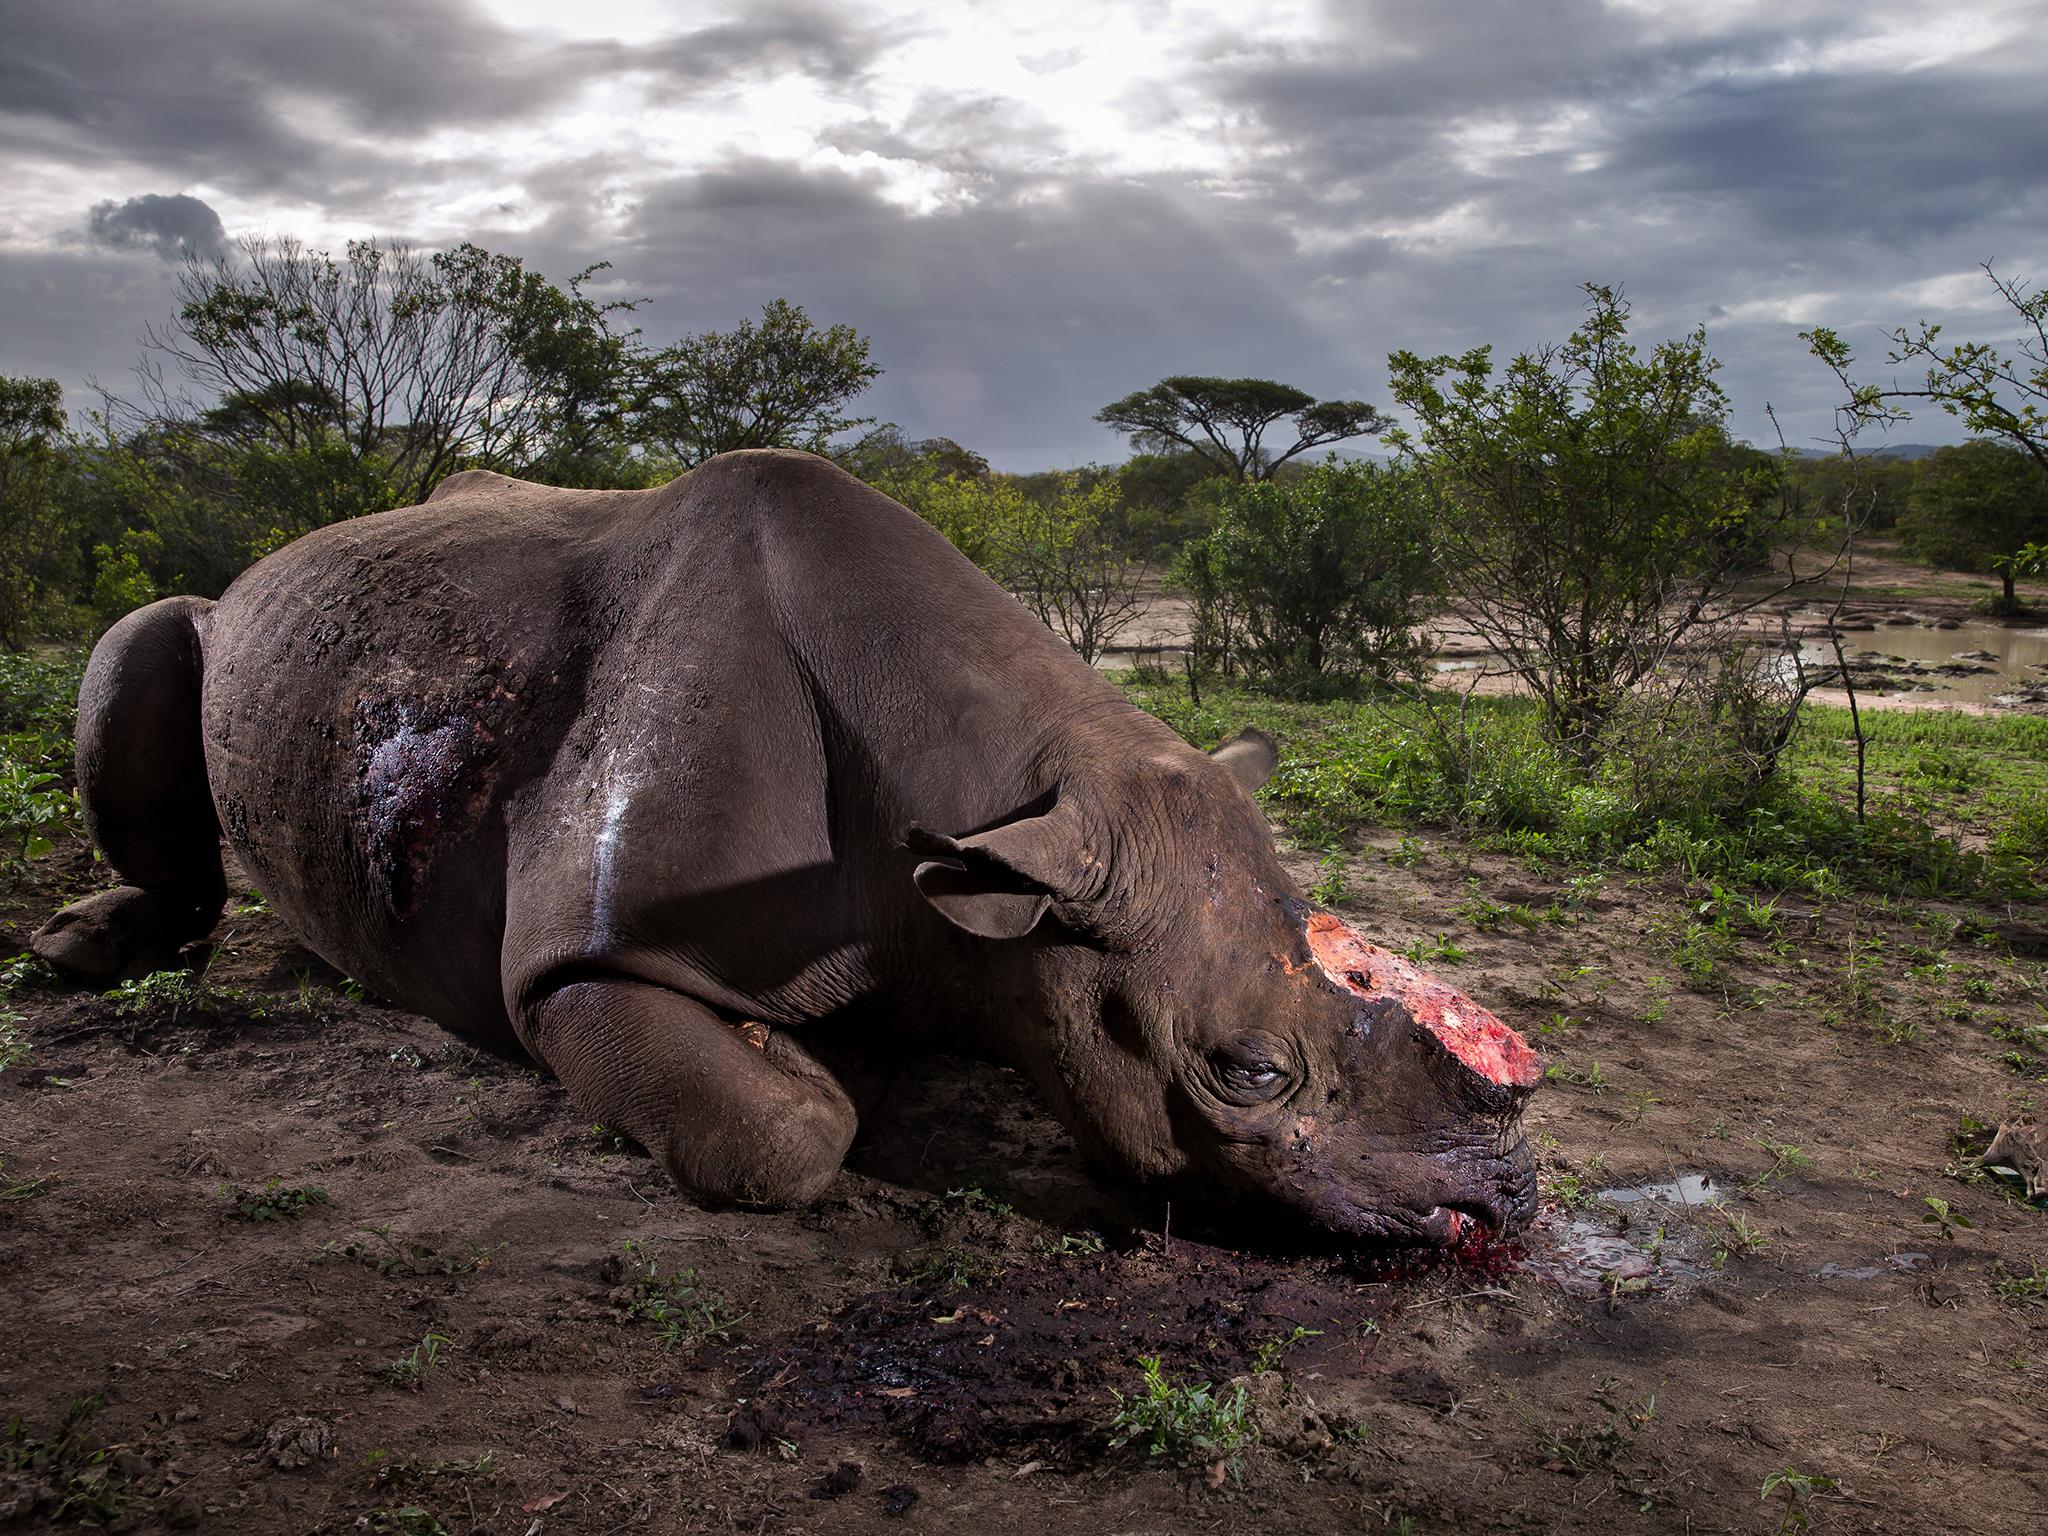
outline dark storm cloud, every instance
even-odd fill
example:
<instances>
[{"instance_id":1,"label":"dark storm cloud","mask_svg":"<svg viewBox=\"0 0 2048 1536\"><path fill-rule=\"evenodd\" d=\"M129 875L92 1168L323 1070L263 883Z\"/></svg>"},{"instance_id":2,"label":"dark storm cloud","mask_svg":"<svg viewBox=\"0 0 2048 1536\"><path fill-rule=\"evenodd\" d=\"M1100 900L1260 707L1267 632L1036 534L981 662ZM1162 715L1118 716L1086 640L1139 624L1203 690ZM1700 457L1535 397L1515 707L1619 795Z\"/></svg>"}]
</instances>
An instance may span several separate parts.
<instances>
[{"instance_id":1,"label":"dark storm cloud","mask_svg":"<svg viewBox=\"0 0 2048 1536\"><path fill-rule=\"evenodd\" d=\"M10 7L0 65L0 147L86 161L112 154L240 190L290 188L333 199L336 190L317 178L337 178L350 198L360 194L368 171L401 178L405 165L329 144L316 124L328 112L356 130L388 135L531 119L596 80L631 73L673 82L677 92L731 84L767 70L797 69L841 84L855 79L885 35L819 7L768 9L639 47L515 34L462 0L353 0L348 4L295 5L253 0L28 0Z\"/></svg>"},{"instance_id":2,"label":"dark storm cloud","mask_svg":"<svg viewBox=\"0 0 2048 1536\"><path fill-rule=\"evenodd\" d=\"M1265 182L1264 204L1302 242L1305 291L1342 295L1330 308L1367 349L1455 350L1489 340L1506 352L1557 339L1577 320L1584 280L1624 284L1635 301L1638 334L1668 336L1711 317L1710 346L1724 359L1738 430L1767 440L1766 400L1793 416L1798 440L1824 430L1835 386L1807 357L1796 331L1815 322L1857 326L1856 339L1870 352L1872 313L1893 324L1909 318L1886 292L1971 267L1986 256L2041 258L2048 196L2048 115L2039 111L2039 64L2010 49L1906 71L1816 60L1820 47L1863 39L1873 13L1839 4L1788 5L1710 36L1671 39L1646 17L1582 0L1512 7L1461 0L1425 7L1389 3L1332 5L1330 35L1310 51L1222 45L1201 68L1204 93L1260 123L1286 175ZM1474 129L1492 128L1522 152L1487 155ZM1795 313L1787 300L1805 292L1828 309Z\"/></svg>"},{"instance_id":3,"label":"dark storm cloud","mask_svg":"<svg viewBox=\"0 0 2048 1536\"><path fill-rule=\"evenodd\" d=\"M874 181L755 161L673 180L648 193L612 254L618 278L629 288L644 274L670 270L685 279L634 317L652 339L730 324L778 295L805 304L814 319L851 322L874 339L874 359L887 370L864 406L918 435L944 432L1014 467L1120 456L1119 441L1088 420L1100 405L1173 371L1271 372L1327 394L1355 395L1369 389L1374 371L1302 322L1252 213L1243 226L1170 185L1145 180L1081 183L1053 192L1001 190L976 203L917 218L888 202Z\"/></svg>"},{"instance_id":4,"label":"dark storm cloud","mask_svg":"<svg viewBox=\"0 0 2048 1536\"><path fill-rule=\"evenodd\" d=\"M1932 72L1700 85L1655 114L1638 110L1614 141L1605 179L1619 196L1705 197L1738 206L1757 233L1790 239L1818 229L1852 237L1899 241L1935 240L2015 212L2039 218L2048 153L2048 120L2038 76L1981 75L1961 90L1953 76Z\"/></svg>"},{"instance_id":5,"label":"dark storm cloud","mask_svg":"<svg viewBox=\"0 0 2048 1536\"><path fill-rule=\"evenodd\" d=\"M1840 0L1788 0L1727 18L1582 0L1330 0L1313 41L1276 43L1259 23L1197 36L1164 7L1179 67L1133 78L1115 105L1136 123L1229 146L1220 168L1129 176L1091 161L1056 113L941 79L890 82L919 92L908 110L842 117L819 141L861 169L740 158L682 177L635 160L632 123L602 149L585 140L512 170L524 198L460 232L559 277L609 258L592 291L650 300L635 317L650 342L732 324L778 295L866 331L885 374L865 407L914 431L959 437L1009 468L1118 454L1122 445L1089 420L1101 403L1174 371L1262 374L1384 404L1387 351L1516 350L1559 339L1579 317L1585 280L1623 284L1645 341L1709 320L1742 431L1766 435L1763 401L1811 416L1792 435L1821 431L1835 387L1796 339L1802 324L1841 324L1869 352L1877 325L1921 318L1899 294L1990 257L2035 281L2048 274L2048 114L2039 109L2039 45L1881 70L1855 49L1899 11ZM372 233L392 193L506 181L487 143L472 162L425 161L410 143L435 130L539 123L576 93L618 80L667 102L736 103L761 80L793 78L854 112L908 30L850 3L735 5L711 22L678 6L677 33L632 47L512 32L460 0L281 6L250 0L32 0L14 5L0 56L0 158L136 166L143 185L206 184L233 195L301 199ZM94 252L76 265L19 252L0 269L0 337L73 383L161 316L158 264ZM103 234L151 243L180 236L127 204L107 212ZM1024 65L1055 70L1090 48L1079 38Z\"/></svg>"},{"instance_id":6,"label":"dark storm cloud","mask_svg":"<svg viewBox=\"0 0 2048 1536\"><path fill-rule=\"evenodd\" d=\"M91 386L96 382L118 393L131 385L130 371L138 359L136 339L145 322L159 320L172 309L171 269L159 262L111 253L80 244L63 251L25 251L0 248L0 374L54 378L64 385L74 425L85 426L82 413L98 404Z\"/></svg>"},{"instance_id":7,"label":"dark storm cloud","mask_svg":"<svg viewBox=\"0 0 2048 1536\"><path fill-rule=\"evenodd\" d=\"M226 234L218 214L204 201L186 194L145 194L118 204L110 200L95 205L88 214L88 234L94 242L113 248L148 248L165 260L175 260L187 253L209 256L221 253L226 248Z\"/></svg>"},{"instance_id":8,"label":"dark storm cloud","mask_svg":"<svg viewBox=\"0 0 2048 1536\"><path fill-rule=\"evenodd\" d=\"M592 51L603 56L611 68L648 71L685 82L732 81L779 70L797 72L844 88L858 81L894 34L890 28L860 21L856 10L841 12L824 6L802 5L771 9L759 6L739 20L698 28L649 44L626 47L606 45Z\"/></svg>"}]
</instances>

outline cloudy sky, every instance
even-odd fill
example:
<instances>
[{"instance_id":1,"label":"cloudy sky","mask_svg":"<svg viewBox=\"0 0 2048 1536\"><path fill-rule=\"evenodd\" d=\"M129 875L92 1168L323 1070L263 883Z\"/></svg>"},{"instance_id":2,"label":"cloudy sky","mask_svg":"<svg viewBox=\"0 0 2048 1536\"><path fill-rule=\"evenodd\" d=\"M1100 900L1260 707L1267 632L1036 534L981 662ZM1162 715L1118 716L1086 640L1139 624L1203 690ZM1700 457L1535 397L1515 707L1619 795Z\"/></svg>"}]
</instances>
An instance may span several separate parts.
<instances>
[{"instance_id":1,"label":"cloudy sky","mask_svg":"<svg viewBox=\"0 0 2048 1536\"><path fill-rule=\"evenodd\" d=\"M2039 284L2048 278L2048 52L2039 0L1131 0L985 0L952 4L654 0L6 0L0 70L0 372L58 376L82 408L89 377L124 388L142 327L169 314L167 274L181 252L268 231L332 245L369 234L507 250L557 278L609 259L609 294L648 299L638 319L650 341L728 326L778 295L867 333L884 374L864 407L916 435L947 434L1015 470L1121 457L1122 443L1090 420L1106 401L1174 371L1261 375L1385 405L1389 350L1523 349L1569 331L1588 279L1624 285L1644 341L1707 323L1742 434L1763 438L1769 400L1795 442L1825 433L1835 391L1795 334L1823 322L1875 353L1884 326L1925 318L1989 340L2013 335L1977 264ZM1953 441L1954 425L1936 414L1896 434L1907 441Z\"/></svg>"}]
</instances>

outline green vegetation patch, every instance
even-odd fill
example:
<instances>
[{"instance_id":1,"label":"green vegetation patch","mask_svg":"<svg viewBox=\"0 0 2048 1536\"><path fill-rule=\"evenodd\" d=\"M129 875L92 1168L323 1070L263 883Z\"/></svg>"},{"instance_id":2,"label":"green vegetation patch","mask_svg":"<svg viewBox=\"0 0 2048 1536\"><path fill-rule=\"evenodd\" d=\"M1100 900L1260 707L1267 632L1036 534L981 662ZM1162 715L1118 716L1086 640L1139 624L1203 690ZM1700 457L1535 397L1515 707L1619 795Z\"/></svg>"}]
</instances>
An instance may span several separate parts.
<instances>
[{"instance_id":1,"label":"green vegetation patch","mask_svg":"<svg viewBox=\"0 0 2048 1536\"><path fill-rule=\"evenodd\" d=\"M104 1395L96 1393L73 1401L53 1434L38 1438L19 1413L10 1416L0 1439L0 1471L26 1486L17 1491L16 1513L47 1524L110 1525L134 1498L130 1483L107 1448L91 1444L86 1433L92 1419L105 1405Z\"/></svg>"},{"instance_id":2,"label":"green vegetation patch","mask_svg":"<svg viewBox=\"0 0 2048 1536\"><path fill-rule=\"evenodd\" d=\"M83 650L46 655L0 652L0 872L14 871L54 850L58 838L78 830L78 807L69 781L75 748L72 735L76 695L85 660Z\"/></svg>"},{"instance_id":3,"label":"green vegetation patch","mask_svg":"<svg viewBox=\"0 0 2048 1536\"><path fill-rule=\"evenodd\" d=\"M1209 1382L1174 1383L1162 1375L1160 1356L1141 1357L1141 1379L1137 1390L1128 1397L1112 1389L1117 1408L1110 1424L1112 1446L1140 1445L1148 1458L1168 1459L1179 1465L1211 1462L1234 1455L1255 1436L1247 1392L1242 1385L1222 1394Z\"/></svg>"},{"instance_id":4,"label":"green vegetation patch","mask_svg":"<svg viewBox=\"0 0 2048 1536\"><path fill-rule=\"evenodd\" d=\"M658 1261L637 1243L629 1240L624 1247L626 1314L653 1324L662 1345L667 1349L694 1348L714 1339L728 1339L746 1316L696 1270L688 1267L664 1273Z\"/></svg>"},{"instance_id":5,"label":"green vegetation patch","mask_svg":"<svg viewBox=\"0 0 2048 1536\"><path fill-rule=\"evenodd\" d=\"M1677 872L1693 880L1799 890L1824 899L1856 890L1912 896L2032 895L2048 863L2048 792L2039 765L2048 758L2048 718L1933 712L1865 712L1867 812L1860 823L1855 813L1853 740L1848 711L1811 705L1781 773L1744 804L1723 804L1706 784L1690 788L1682 771L1643 776L1621 761L1584 771L1544 739L1534 706L1515 697L1472 697L1452 725L1407 698L1367 696L1310 704L1282 700L1212 681L1195 701L1184 686L1157 673L1121 675L1132 699L1204 749L1246 725L1258 725L1282 742L1282 761L1263 798L1293 838L1312 847L1328 847L1376 826L1458 828L1479 842L1541 862Z\"/></svg>"},{"instance_id":6,"label":"green vegetation patch","mask_svg":"<svg viewBox=\"0 0 2048 1536\"><path fill-rule=\"evenodd\" d=\"M298 1219L315 1206L328 1203L330 1196L323 1187L315 1185L285 1186L280 1178L273 1177L260 1189L241 1189L223 1185L222 1194L228 1200L231 1219L252 1222L277 1222Z\"/></svg>"}]
</instances>

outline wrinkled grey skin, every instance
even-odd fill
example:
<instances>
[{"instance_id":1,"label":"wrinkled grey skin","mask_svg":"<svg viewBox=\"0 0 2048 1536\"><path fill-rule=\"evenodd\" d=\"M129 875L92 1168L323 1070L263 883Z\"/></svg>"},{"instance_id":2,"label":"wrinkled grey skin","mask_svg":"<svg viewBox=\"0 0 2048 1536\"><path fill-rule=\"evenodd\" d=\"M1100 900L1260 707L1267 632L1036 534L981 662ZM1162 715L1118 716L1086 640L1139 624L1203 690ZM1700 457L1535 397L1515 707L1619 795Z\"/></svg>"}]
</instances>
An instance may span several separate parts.
<instances>
[{"instance_id":1,"label":"wrinkled grey skin","mask_svg":"<svg viewBox=\"0 0 2048 1536\"><path fill-rule=\"evenodd\" d=\"M871 1066L916 1049L986 1055L1024 1070L1088 1151L1126 1173L1281 1210L1350 1236L1445 1242L1463 1211L1501 1229L1527 1220L1534 1192L1519 1100L1460 1066L1391 999L1360 1002L1310 964L1297 908L1250 788L1272 770L1272 744L1254 735L1207 757L1127 701L918 518L813 455L760 450L723 456L652 492L568 492L472 471L447 481L426 504L325 528L258 563L215 604L176 598L129 616L100 643L81 693L79 780L91 830L128 885L61 912L35 941L53 964L98 979L151 969L212 925L222 900L221 832L274 907L314 950L376 991L465 1035L520 1046L559 1075L581 1112L639 1138L683 1188L717 1201L799 1204L826 1188L855 1132Z\"/></svg>"}]
</instances>

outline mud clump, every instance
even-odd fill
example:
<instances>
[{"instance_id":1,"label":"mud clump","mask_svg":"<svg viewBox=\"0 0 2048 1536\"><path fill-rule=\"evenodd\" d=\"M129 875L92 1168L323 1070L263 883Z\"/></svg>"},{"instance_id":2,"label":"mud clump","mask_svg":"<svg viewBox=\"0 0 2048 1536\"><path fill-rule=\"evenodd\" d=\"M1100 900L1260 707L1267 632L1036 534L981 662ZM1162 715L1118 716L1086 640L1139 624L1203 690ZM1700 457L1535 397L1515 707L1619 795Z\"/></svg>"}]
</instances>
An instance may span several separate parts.
<instances>
[{"instance_id":1,"label":"mud clump","mask_svg":"<svg viewBox=\"0 0 2048 1536\"><path fill-rule=\"evenodd\" d=\"M323 1420L305 1415L288 1415L272 1422L265 1431L263 1457L271 1465L282 1470L296 1470L316 1463L329 1454L332 1441L331 1427Z\"/></svg>"}]
</instances>

